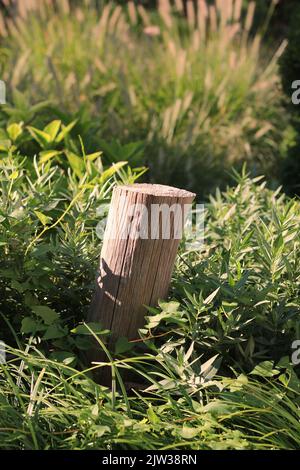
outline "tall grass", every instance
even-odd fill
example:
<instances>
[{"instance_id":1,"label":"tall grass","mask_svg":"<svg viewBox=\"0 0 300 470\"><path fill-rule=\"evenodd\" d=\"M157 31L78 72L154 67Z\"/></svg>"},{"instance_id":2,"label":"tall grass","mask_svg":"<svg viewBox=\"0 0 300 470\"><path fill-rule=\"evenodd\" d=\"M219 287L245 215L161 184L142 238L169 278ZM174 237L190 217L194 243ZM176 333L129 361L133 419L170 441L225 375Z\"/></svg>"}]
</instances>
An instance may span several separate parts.
<instances>
[{"instance_id":1,"label":"tall grass","mask_svg":"<svg viewBox=\"0 0 300 470\"><path fill-rule=\"evenodd\" d=\"M0 448L8 450L89 449L119 450L124 449L194 449L198 450L277 449L286 450L299 448L299 381L294 375L293 380L283 373L279 381L261 381L240 376L233 379L216 379L206 388L202 401L182 385L177 394L163 387L160 394L145 393L136 386L129 396L96 384L89 376L89 371L74 370L67 361L59 363L48 359L32 344L24 349L8 349L9 361L0 367ZM142 357L127 359L127 366L136 372L145 366L155 366L155 359L148 354ZM165 364L165 374L172 378L172 369ZM143 373L144 379L153 381L153 376ZM122 360L118 366L122 369Z\"/></svg>"},{"instance_id":2,"label":"tall grass","mask_svg":"<svg viewBox=\"0 0 300 470\"><path fill-rule=\"evenodd\" d=\"M210 4L203 0L187 2L186 19L183 13L183 3L179 0L172 6L168 0L159 2L158 12L150 12L130 1L123 8L110 2L97 7L93 0L87 0L74 4L67 1L25 0L19 2L11 0L8 4L14 5L14 15L10 18L1 17L0 26L2 39L1 74L8 84L12 101L15 89L22 90L31 102L48 98L56 107L56 112L77 112L79 108L87 108L96 122L99 136L110 142L118 139L122 141L144 140L144 163L150 166L150 178L157 182L180 183L203 192L218 184L224 177L224 169L247 159L254 172L261 171L276 178L276 161L282 136L278 123L285 119L281 110L276 61L284 49L284 44L269 54L262 47L260 30L254 36L251 32L256 2L250 2L246 14L241 14L242 0L227 0Z\"/></svg>"},{"instance_id":3,"label":"tall grass","mask_svg":"<svg viewBox=\"0 0 300 470\"><path fill-rule=\"evenodd\" d=\"M221 418L221 423L227 426L228 424L240 432L250 434L250 440L256 444L263 443L265 448L286 450L295 449L299 449L300 444L299 423L300 408L299 381L296 376L288 373L286 377L283 373L281 380L283 383L270 379L265 384L252 379L247 384L239 390L229 392L225 392L222 396L224 400L222 404L227 404L231 410L227 415Z\"/></svg>"},{"instance_id":4,"label":"tall grass","mask_svg":"<svg viewBox=\"0 0 300 470\"><path fill-rule=\"evenodd\" d=\"M32 449L36 450L57 449L148 449L157 449L180 448L187 449L236 448L251 448L241 433L227 429L216 421L211 415L197 412L197 403L187 398L177 399L167 395L161 398L144 396L142 392L137 391L129 397L123 395L96 384L89 378L87 372L78 372L68 365L48 360L32 345L26 352L21 350L10 350L14 357L5 365L0 366L0 449Z\"/></svg>"}]
</instances>

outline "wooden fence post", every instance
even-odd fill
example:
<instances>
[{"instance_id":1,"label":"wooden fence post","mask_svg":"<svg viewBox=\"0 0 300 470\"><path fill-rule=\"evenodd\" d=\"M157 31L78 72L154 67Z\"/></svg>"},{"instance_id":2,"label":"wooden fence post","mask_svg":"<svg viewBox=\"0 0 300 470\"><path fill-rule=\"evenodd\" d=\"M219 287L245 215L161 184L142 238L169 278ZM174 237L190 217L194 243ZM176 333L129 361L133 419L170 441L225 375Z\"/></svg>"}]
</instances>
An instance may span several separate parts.
<instances>
[{"instance_id":1,"label":"wooden fence post","mask_svg":"<svg viewBox=\"0 0 300 470\"><path fill-rule=\"evenodd\" d=\"M138 329L143 326L144 316L146 312L145 305L156 306L158 299L166 298L178 247L182 234L183 225L195 195L185 190L157 184L135 184L124 186L118 186L114 188L107 222L100 259L100 263L95 292L90 311L88 321L101 323L105 329L112 330L108 345L112 347L117 338L123 336L134 340L138 335ZM94 360L103 360L103 356L97 348L90 357Z\"/></svg>"}]
</instances>

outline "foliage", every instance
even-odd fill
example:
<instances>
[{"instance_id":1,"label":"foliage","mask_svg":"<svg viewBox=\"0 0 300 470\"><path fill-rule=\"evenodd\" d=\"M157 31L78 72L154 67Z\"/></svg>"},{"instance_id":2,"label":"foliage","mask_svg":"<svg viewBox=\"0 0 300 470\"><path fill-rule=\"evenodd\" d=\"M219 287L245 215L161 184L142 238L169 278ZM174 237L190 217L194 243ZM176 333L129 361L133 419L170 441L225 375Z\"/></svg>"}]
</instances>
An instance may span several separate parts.
<instances>
[{"instance_id":1,"label":"foliage","mask_svg":"<svg viewBox=\"0 0 300 470\"><path fill-rule=\"evenodd\" d=\"M256 445L263 442L267 449L299 449L299 417L300 409L299 380L291 367L287 358L283 358L278 368L273 370L273 363L264 363L264 370L253 369L250 380L243 376L238 377L236 381L229 384L229 389L221 393L222 405L227 405L232 411L221 419L221 423L231 427L243 433L251 433L248 440ZM262 382L257 380L256 375L268 377Z\"/></svg>"},{"instance_id":2,"label":"foliage","mask_svg":"<svg viewBox=\"0 0 300 470\"><path fill-rule=\"evenodd\" d=\"M236 185L221 193L219 188L206 204L204 240L200 247L196 232L181 244L168 298L149 308L144 326L134 340L119 338L113 351L106 348L108 332L98 323L86 323L101 244L97 234L97 223L103 219L114 185L134 183L150 167L148 179L193 188L200 197L216 185L224 186L226 170L247 160L252 175L264 170L271 179L278 177L277 158L298 138L288 126L282 133L277 123L286 124L277 77L277 60L285 48L283 43L271 60L260 42L276 1L259 4L258 16L265 10L267 21L261 28L256 26L255 2L238 0L197 2L161 1L157 10L147 10L131 1L122 6L107 1L6 0L4 16L0 16L0 72L8 87L9 103L0 109L0 449L299 449L299 367L291 364L292 343L299 339L300 287L300 203L277 191L270 191L261 177L250 178L245 169L233 173ZM299 34L295 28L281 63L285 92L299 62L295 54ZM109 362L91 363L87 351L96 340ZM111 368L111 387L95 384L94 371L106 367ZM4 341L7 361L1 364Z\"/></svg>"},{"instance_id":3,"label":"foliage","mask_svg":"<svg viewBox=\"0 0 300 470\"><path fill-rule=\"evenodd\" d=\"M214 379L201 401L195 392L189 392L182 383L179 397L162 387L160 395L137 391L130 396L97 385L88 376L88 372L79 372L73 369L68 361L57 363L45 358L32 343L23 350L10 350L12 358L4 365L0 366L0 448L21 450L76 449L195 449L201 450L254 449L299 449L299 382L288 362L273 370L271 364L265 365L265 369L280 378L269 380L270 374L254 370L251 379L241 375L233 378ZM149 359L149 355L135 360L131 366L136 370ZM203 389L203 385L198 385L198 392ZM173 373L165 367L166 374Z\"/></svg>"},{"instance_id":4,"label":"foliage","mask_svg":"<svg viewBox=\"0 0 300 470\"><path fill-rule=\"evenodd\" d=\"M288 200L282 193L267 190L260 178L250 180L245 173L237 178L237 186L229 189L222 195L218 190L215 196L211 197L206 209L204 242L200 250L183 252L179 260L173 286L174 302L152 312L144 334L154 334L152 330L159 327L171 341L178 341L184 343L188 340L193 344L195 357L202 353L211 355L219 353L223 359L223 367L249 371L259 362L270 359L278 361L281 357L290 354L292 341L299 338L299 326L300 234L299 230L300 206L298 201Z\"/></svg>"},{"instance_id":5,"label":"foliage","mask_svg":"<svg viewBox=\"0 0 300 470\"><path fill-rule=\"evenodd\" d=\"M49 351L54 346L60 351L70 351L77 348L84 349L86 342L81 338L71 338L69 333L84 316L90 298L100 246L96 233L96 226L98 222L97 211L100 205L109 200L112 188L117 179L120 183L133 183L145 169L125 169L126 162L120 162L107 168L102 167L101 152L86 155L82 140L80 153L67 149L76 147L73 141L63 142L72 126L62 127L60 121L53 121L42 131L32 127L25 128L20 124L15 123L2 130L4 140L0 141L1 160L0 165L0 293L0 310L14 331L29 335L38 335ZM26 141L28 146L33 146L35 139L41 149L36 157L25 156L17 149ZM7 328L1 319L1 334L6 340Z\"/></svg>"},{"instance_id":6,"label":"foliage","mask_svg":"<svg viewBox=\"0 0 300 470\"><path fill-rule=\"evenodd\" d=\"M75 132L81 135L91 153L101 148L106 158L106 148L119 142L125 144L141 141L145 144L138 161L129 161L134 164L150 166L149 178L154 181L182 185L203 195L218 185L224 185L227 169L246 160L254 173L263 172L271 179L277 178L278 147L283 135L277 123L285 119L281 109L281 96L278 86L276 62L283 49L279 48L272 58L261 44L261 33L250 34L256 6L252 1L242 15L242 1L209 3L201 2L197 11L191 1L184 15L181 1L176 2L176 8L171 8L168 1L161 2L158 10L147 11L140 4L137 8L132 1L126 7L109 3L97 9L92 0L73 6L66 0L54 2L24 0L18 3L18 10L9 21L3 20L3 45L0 62L0 72L8 87L11 104L3 110L16 121L23 121L39 128L46 124L45 115L61 120L66 124L77 119ZM36 114L36 102L43 101L42 109ZM100 146L104 139L106 147Z\"/></svg>"},{"instance_id":7,"label":"foliage","mask_svg":"<svg viewBox=\"0 0 300 470\"><path fill-rule=\"evenodd\" d=\"M231 449L298 448L299 380L288 359L292 341L299 337L299 203L267 189L260 179L250 180L246 174L236 175L237 185L222 194L218 191L207 206L205 242L200 251L187 250L183 242L173 280L171 298L159 304L159 309L151 308L140 338L132 342L120 338L115 351L107 351L105 345L106 332L97 324L83 324L91 297L99 243L95 235L95 210L100 203L109 199L114 178L122 182L133 182L142 170L114 169L103 177L108 170L101 167L101 155L89 159L83 149L74 166L68 156L68 150L63 143L60 153L44 162L41 155L24 157L17 146L30 136L30 142L41 137L39 131L15 126L3 130L9 138L1 142L1 305L1 339L7 343L7 363L0 366L0 447L8 449L140 449ZM112 372L112 390L94 383L85 353L90 343L89 335L93 335L108 355ZM61 131L61 123L51 123L41 136L52 135L52 146ZM129 394L123 381L124 371L136 382ZM92 368L105 367L102 362Z\"/></svg>"}]
</instances>

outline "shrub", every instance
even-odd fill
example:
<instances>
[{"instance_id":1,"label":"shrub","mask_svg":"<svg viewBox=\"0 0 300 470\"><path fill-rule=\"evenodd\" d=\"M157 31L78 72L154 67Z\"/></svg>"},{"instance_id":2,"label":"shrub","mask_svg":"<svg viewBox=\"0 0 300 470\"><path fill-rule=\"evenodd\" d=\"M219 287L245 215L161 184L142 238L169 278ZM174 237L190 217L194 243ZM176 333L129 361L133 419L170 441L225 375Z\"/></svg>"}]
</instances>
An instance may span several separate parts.
<instances>
[{"instance_id":1,"label":"shrub","mask_svg":"<svg viewBox=\"0 0 300 470\"><path fill-rule=\"evenodd\" d=\"M157 328L171 339L193 347L194 354L209 359L213 353L223 358L222 366L228 373L228 366L250 371L259 361L278 360L283 356L289 355L292 341L298 338L299 290L299 203L267 189L260 179L252 180L244 173L237 180L237 186L228 190L222 196L219 190L206 207L205 243L200 250L185 252L183 246L174 277L171 303L162 303L160 308L152 310L142 335L151 338ZM8 339L9 329L27 336L36 336L42 340L43 350L52 352L71 351L79 346L86 349L86 339L75 338L69 333L85 318L91 296L100 244L96 236L97 208L101 202L109 201L114 174L122 182L133 182L144 170L123 170L121 164L103 170L99 153L87 155L82 142L82 154L76 154L67 149L71 142L65 142L60 150L48 148L42 150L33 158L23 156L17 148L30 132L37 138L39 130L12 125L2 132L8 136L1 142L0 188L1 194L0 247L1 266L0 295L0 307L8 326L1 328L3 339ZM53 122L40 134L44 139L51 134L57 140L61 123Z\"/></svg>"},{"instance_id":2,"label":"shrub","mask_svg":"<svg viewBox=\"0 0 300 470\"><path fill-rule=\"evenodd\" d=\"M267 190L261 179L249 180L245 174L237 179L237 186L222 194L218 191L208 204L205 222L205 239L201 251L182 253L174 280L172 305L157 310L151 314L144 334L153 335L164 333L172 342L192 343L195 358L202 354L208 359L213 354L218 353L222 359L222 365L227 372L229 367L249 372L258 362L269 360L279 361L281 357L290 355L292 342L299 337L299 291L300 267L299 263L300 235L299 229L300 207L299 202L287 199L283 194Z\"/></svg>"},{"instance_id":3,"label":"shrub","mask_svg":"<svg viewBox=\"0 0 300 470\"><path fill-rule=\"evenodd\" d=\"M7 344L7 363L0 365L0 447L7 449L138 449L231 449L298 448L299 379L289 360L292 341L299 337L299 229L300 207L298 202L266 189L260 178L252 181L245 173L235 176L238 184L221 195L219 190L206 207L206 228L204 245L198 250L187 249L183 240L172 283L171 296L150 311L139 338L131 342L121 338L114 351L108 351L109 365L114 371L111 390L96 384L91 377L91 369L104 367L103 363L90 366L85 355L93 335L103 349L107 333L99 325L83 324L91 298L100 244L95 234L96 208L109 198L114 182L134 182L144 169L131 170L119 167L102 168L100 153L88 155L81 140L81 154L61 122L53 121L42 130L13 123L2 130L0 176L0 312L1 320L0 339ZM136 393L127 393L122 377L125 368L136 382ZM37 154L24 156L21 149L26 143ZM265 382L269 376L274 383Z\"/></svg>"},{"instance_id":4,"label":"shrub","mask_svg":"<svg viewBox=\"0 0 300 470\"><path fill-rule=\"evenodd\" d=\"M262 49L260 32L250 35L254 10L252 1L244 17L241 13L241 2L220 2L215 5L201 2L198 13L189 2L186 19L180 10L181 1L176 2L179 10L170 9L168 1L162 2L158 11L147 11L129 1L128 8L108 4L97 10L91 0L83 5L71 8L68 2L19 2L19 15L4 23L2 74L10 91L11 100L16 108L14 112L20 115L19 108L39 100L50 100L52 116L65 120L66 113L80 115L81 125L86 129L92 126L93 145L99 149L100 138L113 147L119 139L122 144L141 140L145 144L139 162L150 167L149 178L154 181L182 185L203 194L226 180L226 169L247 160L254 173L263 172L271 178L277 178L276 165L282 134L276 123L285 119L281 110L276 70L276 60L282 49L277 52L271 61L261 60ZM17 88L21 93L22 99L15 97ZM94 118L87 118L86 111Z\"/></svg>"},{"instance_id":5,"label":"shrub","mask_svg":"<svg viewBox=\"0 0 300 470\"><path fill-rule=\"evenodd\" d=\"M52 121L43 131L30 127L26 128L15 123L2 130L2 139L0 143L0 304L1 322L0 339L13 341L11 331L30 336L38 335L46 349L52 351L54 343L59 351L71 351L75 348L84 349L84 341L70 338L70 332L85 316L93 286L100 246L96 233L96 226L100 218L97 214L100 205L108 201L115 181L133 183L144 170L125 169L126 162L121 162L108 168L103 168L100 152L86 154L82 140L80 154L73 141L65 141L70 128L62 126L59 121ZM35 149L35 139L41 149L35 156L25 156L17 149L25 144Z\"/></svg>"}]
</instances>

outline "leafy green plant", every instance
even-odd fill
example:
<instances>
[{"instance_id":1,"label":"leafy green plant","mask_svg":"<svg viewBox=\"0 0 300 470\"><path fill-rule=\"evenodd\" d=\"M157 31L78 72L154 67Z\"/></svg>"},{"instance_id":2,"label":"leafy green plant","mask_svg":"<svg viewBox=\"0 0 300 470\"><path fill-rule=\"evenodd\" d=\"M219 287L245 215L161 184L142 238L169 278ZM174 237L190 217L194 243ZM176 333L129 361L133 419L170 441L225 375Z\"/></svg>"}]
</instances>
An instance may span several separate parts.
<instances>
[{"instance_id":1,"label":"leafy green plant","mask_svg":"<svg viewBox=\"0 0 300 470\"><path fill-rule=\"evenodd\" d=\"M0 108L0 340L5 343L7 363L0 364L0 449L299 449L299 368L290 365L291 344L299 338L300 244L300 204L280 192L268 190L261 176L251 179L245 170L234 174L235 184L222 193L218 189L205 206L205 242L196 249L182 240L169 296L150 310L136 339L119 338L113 350L107 350L106 339L110 333L98 323L86 323L101 244L95 229L116 184L132 184L145 173L144 162L151 168L147 179L194 188L200 197L216 185L225 183L224 171L247 160L252 174L264 170L272 178L278 177L276 158L294 137L288 128L283 135L277 123L284 121L277 75L277 60L285 48L284 43L271 59L261 43L264 28L254 27L255 2L230 1L224 2L202 1L198 10L193 2L160 2L158 10L147 10L131 1L121 7L111 2L27 1L6 1L6 17L1 19L0 74L8 86L8 104ZM107 357L107 362L90 363L88 352L93 340ZM104 368L111 368L111 387L100 386L92 378ZM293 34L282 60L289 73L297 39ZM269 1L268 22L275 3ZM15 14L9 17L12 6Z\"/></svg>"},{"instance_id":2,"label":"leafy green plant","mask_svg":"<svg viewBox=\"0 0 300 470\"><path fill-rule=\"evenodd\" d=\"M206 209L205 228L205 239L201 250L182 252L174 278L173 291L174 300L167 304L163 304L157 309L151 309L148 323L142 333L147 337L163 335L163 341L167 340L186 344L187 339L194 347L194 356L220 354L224 371L229 367L250 371L256 363L270 359L277 361L282 357L290 354L292 341L299 338L299 264L300 234L299 229L300 209L299 202L287 199L278 191L274 192L267 190L261 177L251 181L245 173L237 178L237 186L229 189L222 195L219 191L211 197Z\"/></svg>"},{"instance_id":3,"label":"leafy green plant","mask_svg":"<svg viewBox=\"0 0 300 470\"><path fill-rule=\"evenodd\" d=\"M73 337L70 332L85 316L90 299L100 246L96 233L97 217L97 209L101 203L110 199L112 189L117 180L121 183L132 183L143 173L144 169L125 169L126 162L119 162L108 167L103 167L101 159L101 151L87 156L82 142L80 155L63 148L59 152L55 149L63 140L70 128L61 126L60 121L53 121L42 131L30 127L33 138L37 139L42 149L38 157L24 157L18 149L18 140L22 139L24 130L21 124L11 124L3 132L7 139L0 142L1 155L0 168L0 291L1 335L3 339L13 341L12 330L25 336L38 336L46 348L54 353L86 348L86 341L81 337ZM61 164L53 158L59 155L62 159Z\"/></svg>"},{"instance_id":4,"label":"leafy green plant","mask_svg":"<svg viewBox=\"0 0 300 470\"><path fill-rule=\"evenodd\" d=\"M88 159L82 140L78 164L67 158L68 149L62 149L67 165L58 165L56 159L40 162L39 157L24 157L18 148L18 140L25 131L21 124L4 129L6 139L1 141L0 184L0 312L1 320L0 339L6 343L7 363L0 366L0 447L8 449L176 449L292 449L298 447L299 379L288 358L292 341L299 338L299 202L267 189L261 177L251 180L245 172L235 175L236 185L222 194L218 190L206 206L205 239L201 249L186 248L183 240L172 283L170 298L151 309L139 337L132 341L120 337L114 351L108 351L104 343L108 334L99 324L84 324L91 298L100 246L95 230L97 205L108 200L114 183L133 183L143 170L115 166L101 168L101 155ZM107 363L90 364L86 355L93 335L109 358ZM109 366L112 371L112 389L95 384L91 371ZM124 372L136 383L128 393Z\"/></svg>"},{"instance_id":5,"label":"leafy green plant","mask_svg":"<svg viewBox=\"0 0 300 470\"><path fill-rule=\"evenodd\" d=\"M0 365L0 447L6 449L123 449L170 449L174 448L189 449L217 449L252 448L240 432L225 428L209 413L202 414L196 401L185 399L162 398L162 399L142 397L138 392L136 396L128 397L129 408L121 394L112 392L94 383L85 373L76 371L66 362L57 363L46 358L32 345L27 351L11 350L13 357L6 365Z\"/></svg>"},{"instance_id":6,"label":"leafy green plant","mask_svg":"<svg viewBox=\"0 0 300 470\"><path fill-rule=\"evenodd\" d=\"M221 418L220 422L226 425L230 423L230 427L248 435L247 439L254 446L264 443L265 448L286 450L299 448L300 381L289 362L289 358L283 358L275 369L273 362L265 362L262 367L257 366L249 377L240 376L235 380L227 382L227 390L223 390L217 399L216 408L221 405L228 406L228 413ZM257 377L265 379L258 382ZM208 406L213 409L213 402Z\"/></svg>"},{"instance_id":7,"label":"leafy green plant","mask_svg":"<svg viewBox=\"0 0 300 470\"><path fill-rule=\"evenodd\" d=\"M7 349L8 361L0 366L0 449L31 450L62 449L120 449L157 449L161 450L176 449L212 450L243 449L297 449L299 445L299 380L286 360L275 369L273 363L265 363L252 371L252 375L248 377L241 375L230 378L214 378L201 400L182 383L177 396L166 387L162 387L159 394L148 391L137 390L129 395L97 385L89 376L89 370L80 372L72 367L72 356L60 357L60 361L47 359L32 342L23 349ZM148 355L124 360L123 364L143 373L143 366L155 366L155 358ZM153 377L144 373L144 378L153 383ZM116 367L122 367L122 363L115 361ZM199 384L197 389L203 389L203 384ZM164 373L169 373L166 364Z\"/></svg>"},{"instance_id":8,"label":"leafy green plant","mask_svg":"<svg viewBox=\"0 0 300 470\"><path fill-rule=\"evenodd\" d=\"M202 195L225 181L227 169L246 160L254 173L263 172L272 179L277 178L278 147L282 140L282 133L277 124L286 118L282 110L277 74L277 60L284 48L283 44L270 60L270 53L263 48L260 29L252 36L251 31L256 4L252 1L242 15L242 1L202 2L198 12L191 1L185 15L181 0L172 8L168 1L161 3L158 10L148 11L132 2L122 7L109 2L97 8L92 0L74 6L68 1L30 3L24 0L22 10L6 23L3 32L3 46L7 52L1 64L3 78L7 83L11 105L3 109L18 121L28 122L24 104L50 100L52 105L36 116L34 108L30 114L32 118L43 123L28 123L40 129L44 125L45 115L68 122L78 119L77 125L90 153L100 149L99 142L106 141L115 155L116 146L112 149L112 142L120 141L124 149L139 141L144 142L144 152L139 157L139 163L150 167L149 179L156 182L172 183L194 189ZM17 98L11 93L16 89L20 90Z\"/></svg>"}]
</instances>

